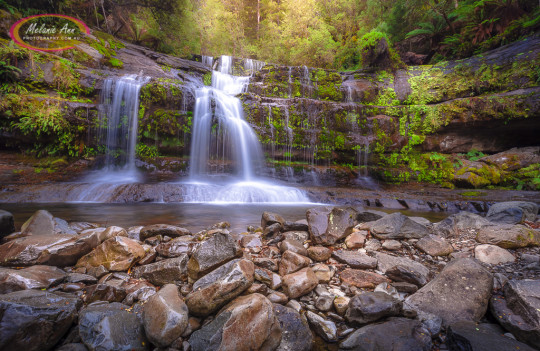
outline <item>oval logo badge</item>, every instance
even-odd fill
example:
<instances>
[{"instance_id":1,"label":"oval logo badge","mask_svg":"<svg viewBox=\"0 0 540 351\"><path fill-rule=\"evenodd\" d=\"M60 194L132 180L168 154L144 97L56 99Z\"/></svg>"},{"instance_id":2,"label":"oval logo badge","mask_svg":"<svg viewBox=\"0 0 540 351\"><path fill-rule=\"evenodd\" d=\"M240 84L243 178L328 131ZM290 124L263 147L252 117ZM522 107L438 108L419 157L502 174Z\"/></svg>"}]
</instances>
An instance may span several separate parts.
<instances>
[{"instance_id":1,"label":"oval logo badge","mask_svg":"<svg viewBox=\"0 0 540 351\"><path fill-rule=\"evenodd\" d=\"M83 22L75 18L69 16L57 14L43 14L41 15L36 15L24 18L16 22L10 29L10 35L13 41L20 46L33 50L42 51L59 51L73 48L85 34L91 34L88 26Z\"/></svg>"}]
</instances>

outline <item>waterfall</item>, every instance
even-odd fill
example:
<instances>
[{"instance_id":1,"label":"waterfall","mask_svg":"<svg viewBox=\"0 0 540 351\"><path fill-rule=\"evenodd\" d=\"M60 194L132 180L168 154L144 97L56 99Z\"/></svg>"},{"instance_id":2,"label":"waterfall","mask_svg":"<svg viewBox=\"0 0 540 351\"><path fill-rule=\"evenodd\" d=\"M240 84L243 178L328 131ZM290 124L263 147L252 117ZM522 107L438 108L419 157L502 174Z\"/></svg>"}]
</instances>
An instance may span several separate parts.
<instances>
[{"instance_id":1,"label":"waterfall","mask_svg":"<svg viewBox=\"0 0 540 351\"><path fill-rule=\"evenodd\" d=\"M253 76L255 72L259 71L265 64L266 63L261 61L250 59L246 59L244 62L244 70L247 74L248 72L250 76Z\"/></svg>"},{"instance_id":2,"label":"waterfall","mask_svg":"<svg viewBox=\"0 0 540 351\"><path fill-rule=\"evenodd\" d=\"M264 160L261 145L254 131L244 119L242 104L236 95L246 91L249 81L249 77L232 76L232 57L222 55L220 59L219 71L212 71L212 87L203 87L196 90L196 97L190 159L190 180L187 185L185 202L308 202L307 197L298 189L277 185L261 179L259 174L264 165ZM244 64L247 71L263 66L252 61ZM223 172L229 165L235 177L232 179ZM221 162L222 166L212 172L212 163ZM226 181L220 182L224 177Z\"/></svg>"},{"instance_id":3,"label":"waterfall","mask_svg":"<svg viewBox=\"0 0 540 351\"><path fill-rule=\"evenodd\" d=\"M370 149L369 138L365 136L363 140L363 145L358 145L357 150L356 148L358 166L359 168L358 177L356 181L359 186L366 189L370 189L374 190L379 188L378 184L369 176L368 171L368 165Z\"/></svg>"},{"instance_id":4,"label":"waterfall","mask_svg":"<svg viewBox=\"0 0 540 351\"><path fill-rule=\"evenodd\" d=\"M288 97L291 98L292 98L292 68L290 65L288 68Z\"/></svg>"},{"instance_id":5,"label":"waterfall","mask_svg":"<svg viewBox=\"0 0 540 351\"><path fill-rule=\"evenodd\" d=\"M109 172L117 170L125 174L135 172L135 159L137 139L138 116L139 110L139 93L141 88L150 78L134 75L129 75L116 79L108 78L105 80L101 96L101 104L99 107L99 124L98 137L100 145L105 145L105 170Z\"/></svg>"},{"instance_id":6,"label":"waterfall","mask_svg":"<svg viewBox=\"0 0 540 351\"><path fill-rule=\"evenodd\" d=\"M213 56L208 56L202 55L202 63L207 66L211 68L212 68L213 64Z\"/></svg>"}]
</instances>

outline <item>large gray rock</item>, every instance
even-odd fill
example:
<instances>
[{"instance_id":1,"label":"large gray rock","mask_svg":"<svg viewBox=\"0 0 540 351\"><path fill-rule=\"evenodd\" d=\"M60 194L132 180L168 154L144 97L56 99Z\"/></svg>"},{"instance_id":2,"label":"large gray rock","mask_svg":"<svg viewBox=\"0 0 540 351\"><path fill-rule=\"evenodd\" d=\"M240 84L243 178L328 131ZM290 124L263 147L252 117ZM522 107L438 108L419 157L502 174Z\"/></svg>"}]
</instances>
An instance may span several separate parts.
<instances>
[{"instance_id":1,"label":"large gray rock","mask_svg":"<svg viewBox=\"0 0 540 351\"><path fill-rule=\"evenodd\" d=\"M341 250L337 250L332 253L332 257L338 261L347 264L352 268L365 269L375 269L377 266L377 259L360 252L356 251Z\"/></svg>"},{"instance_id":2,"label":"large gray rock","mask_svg":"<svg viewBox=\"0 0 540 351\"><path fill-rule=\"evenodd\" d=\"M534 349L514 339L502 335L503 333L499 326L485 323L481 324L469 321L463 321L452 324L448 327L447 334L448 337L446 343L451 350L475 350L498 351L516 350L525 351L534 351Z\"/></svg>"},{"instance_id":3,"label":"large gray rock","mask_svg":"<svg viewBox=\"0 0 540 351\"><path fill-rule=\"evenodd\" d=\"M186 303L191 314L202 316L206 316L216 311L224 305L247 289L253 284L254 278L254 265L251 261L243 259L238 259L229 262L204 276L193 285L193 291L186 296Z\"/></svg>"},{"instance_id":4,"label":"large gray rock","mask_svg":"<svg viewBox=\"0 0 540 351\"><path fill-rule=\"evenodd\" d=\"M502 264L516 261L515 260L515 257L507 250L497 246L486 244L476 246L474 250L475 258L481 262L494 265Z\"/></svg>"},{"instance_id":5,"label":"large gray rock","mask_svg":"<svg viewBox=\"0 0 540 351\"><path fill-rule=\"evenodd\" d=\"M320 244L333 245L339 240L351 234L354 227L358 224L357 219L358 212L354 208L348 207L344 208L340 207L334 207L328 216L328 226L324 237L319 237L314 243Z\"/></svg>"},{"instance_id":6,"label":"large gray rock","mask_svg":"<svg viewBox=\"0 0 540 351\"><path fill-rule=\"evenodd\" d=\"M79 318L79 334L83 343L92 351L105 351L109 350L128 351L132 350L141 351L149 349L149 344L146 338L141 318L134 310L128 310L129 306L114 302L116 303L99 303L93 304L81 310Z\"/></svg>"},{"instance_id":7,"label":"large gray rock","mask_svg":"<svg viewBox=\"0 0 540 351\"><path fill-rule=\"evenodd\" d=\"M446 238L450 238L459 237L464 231L471 230L477 231L483 227L490 225L492 225L492 223L483 217L476 214L471 213L464 211L451 215L442 221L434 224L433 227L435 232L439 235Z\"/></svg>"},{"instance_id":8,"label":"large gray rock","mask_svg":"<svg viewBox=\"0 0 540 351\"><path fill-rule=\"evenodd\" d=\"M200 244L195 250L188 262L188 274L191 279L196 280L218 267L231 260L242 255L242 251L236 241L232 237L231 235L219 232Z\"/></svg>"},{"instance_id":9,"label":"large gray rock","mask_svg":"<svg viewBox=\"0 0 540 351\"><path fill-rule=\"evenodd\" d=\"M536 230L523 225L501 224L502 225L488 226L480 229L476 237L476 240L481 243L495 245L507 249L513 249L530 246L540 246L540 230Z\"/></svg>"},{"instance_id":10,"label":"large gray rock","mask_svg":"<svg viewBox=\"0 0 540 351\"><path fill-rule=\"evenodd\" d=\"M189 253L196 244L193 237L189 236L184 236L182 237L176 238L164 243L157 245L155 249L160 256L170 258L182 256L184 254Z\"/></svg>"},{"instance_id":11,"label":"large gray rock","mask_svg":"<svg viewBox=\"0 0 540 351\"><path fill-rule=\"evenodd\" d=\"M530 202L516 201L497 203L491 206L487 212L486 219L492 222L508 224L518 224L527 221L534 222L537 216L539 208L537 204Z\"/></svg>"},{"instance_id":12,"label":"large gray rock","mask_svg":"<svg viewBox=\"0 0 540 351\"><path fill-rule=\"evenodd\" d=\"M184 254L178 257L164 260L146 265L135 267L132 272L133 278L142 278L147 280L153 284L159 286L171 283L172 284L177 284L187 280L187 271L188 255Z\"/></svg>"},{"instance_id":13,"label":"large gray rock","mask_svg":"<svg viewBox=\"0 0 540 351\"><path fill-rule=\"evenodd\" d=\"M432 314L441 317L444 325L448 325L463 320L478 321L486 312L493 285L493 277L478 261L468 258L451 261L433 280L405 300L404 309L411 309L421 313Z\"/></svg>"},{"instance_id":14,"label":"large gray rock","mask_svg":"<svg viewBox=\"0 0 540 351\"><path fill-rule=\"evenodd\" d=\"M406 351L410 350L427 351L431 350L431 337L419 321L405 318L391 318L387 321L382 323L367 325L357 330L348 336L340 345L339 350L370 351L380 351L397 350Z\"/></svg>"},{"instance_id":15,"label":"large gray rock","mask_svg":"<svg viewBox=\"0 0 540 351\"><path fill-rule=\"evenodd\" d=\"M170 345L183 334L188 325L188 308L180 296L177 285L169 284L162 287L159 292L150 297L144 306L143 315L143 323L146 335L153 344L160 347L166 347Z\"/></svg>"},{"instance_id":16,"label":"large gray rock","mask_svg":"<svg viewBox=\"0 0 540 351\"><path fill-rule=\"evenodd\" d=\"M365 324L373 322L385 317L396 316L400 314L402 307L402 302L398 300L386 293L377 291L378 292L366 292L356 295L351 299L345 316L347 320L352 323Z\"/></svg>"},{"instance_id":17,"label":"large gray rock","mask_svg":"<svg viewBox=\"0 0 540 351\"><path fill-rule=\"evenodd\" d=\"M9 212L2 210L0 210L0 239L1 239L5 236L15 232L15 228L13 215Z\"/></svg>"},{"instance_id":18,"label":"large gray rock","mask_svg":"<svg viewBox=\"0 0 540 351\"><path fill-rule=\"evenodd\" d=\"M412 220L406 216L398 212L386 216L376 221L369 223L369 229L374 236L380 239L407 239L414 238L419 239L429 234L428 228Z\"/></svg>"},{"instance_id":19,"label":"large gray rock","mask_svg":"<svg viewBox=\"0 0 540 351\"><path fill-rule=\"evenodd\" d=\"M0 294L4 294L16 291L30 289L46 289L61 282L66 277L66 273L62 270L52 266L35 265L24 269L19 270L0 268Z\"/></svg>"},{"instance_id":20,"label":"large gray rock","mask_svg":"<svg viewBox=\"0 0 540 351\"><path fill-rule=\"evenodd\" d=\"M190 231L184 228L166 224L152 224L154 225L149 225L142 228L139 235L141 242L148 238L159 235L163 236L167 236L173 238L179 237L187 235L191 235Z\"/></svg>"},{"instance_id":21,"label":"large gray rock","mask_svg":"<svg viewBox=\"0 0 540 351\"><path fill-rule=\"evenodd\" d=\"M272 303L262 295L256 293L237 298L228 305L223 308L220 312L212 321L193 333L189 339L189 343L193 351L238 350L238 351L261 350L269 351L274 350L280 345L281 339L281 331L280 324L274 312Z\"/></svg>"},{"instance_id":22,"label":"large gray rock","mask_svg":"<svg viewBox=\"0 0 540 351\"><path fill-rule=\"evenodd\" d=\"M21 233L24 235L45 235L64 234L75 235L78 233L72 229L65 220L58 218L53 217L52 214L45 210L37 210L21 227Z\"/></svg>"},{"instance_id":23,"label":"large gray rock","mask_svg":"<svg viewBox=\"0 0 540 351\"><path fill-rule=\"evenodd\" d=\"M492 314L502 326L513 334L517 339L526 343L533 347L540 349L540 279L534 280L510 280L504 287L504 298L497 296L493 296L490 302L490 307Z\"/></svg>"},{"instance_id":24,"label":"large gray rock","mask_svg":"<svg viewBox=\"0 0 540 351\"><path fill-rule=\"evenodd\" d=\"M417 248L431 256L447 256L453 252L453 248L451 244L442 237L437 235L431 235L431 234L424 237L418 241L415 245Z\"/></svg>"},{"instance_id":25,"label":"large gray rock","mask_svg":"<svg viewBox=\"0 0 540 351\"><path fill-rule=\"evenodd\" d=\"M77 311L81 304L80 299L73 297L66 297L43 291L35 290L24 290L0 295L0 349L7 351L27 351L50 350L70 328L77 318Z\"/></svg>"},{"instance_id":26,"label":"large gray rock","mask_svg":"<svg viewBox=\"0 0 540 351\"><path fill-rule=\"evenodd\" d=\"M282 335L281 342L276 350L277 351L307 351L311 350L313 340L313 336L305 319L296 311L294 309L277 304L273 304L274 311L282 331Z\"/></svg>"},{"instance_id":27,"label":"large gray rock","mask_svg":"<svg viewBox=\"0 0 540 351\"><path fill-rule=\"evenodd\" d=\"M332 207L325 206L327 207L320 207L309 209L307 210L306 215L308 223L308 230L311 237L314 243L320 243L324 242L324 238L328 227L328 216L332 210Z\"/></svg>"},{"instance_id":28,"label":"large gray rock","mask_svg":"<svg viewBox=\"0 0 540 351\"><path fill-rule=\"evenodd\" d=\"M379 252L377 252L376 257L378 261L377 268L384 273L394 281L411 283L420 287L425 285L429 280L430 276L430 272L427 267L420 263L404 257L394 256Z\"/></svg>"},{"instance_id":29,"label":"large gray rock","mask_svg":"<svg viewBox=\"0 0 540 351\"><path fill-rule=\"evenodd\" d=\"M274 213L265 211L262 215L261 222L261 226L264 230L268 225L279 224L280 226L284 226L285 220L281 215Z\"/></svg>"}]
</instances>

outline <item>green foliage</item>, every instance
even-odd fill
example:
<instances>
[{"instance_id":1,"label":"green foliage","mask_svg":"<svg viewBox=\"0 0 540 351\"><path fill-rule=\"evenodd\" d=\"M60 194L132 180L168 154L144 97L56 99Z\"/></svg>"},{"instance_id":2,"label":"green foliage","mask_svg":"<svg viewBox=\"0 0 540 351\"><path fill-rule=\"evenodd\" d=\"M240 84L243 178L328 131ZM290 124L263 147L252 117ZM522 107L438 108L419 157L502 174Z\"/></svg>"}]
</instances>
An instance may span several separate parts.
<instances>
[{"instance_id":1,"label":"green foliage","mask_svg":"<svg viewBox=\"0 0 540 351\"><path fill-rule=\"evenodd\" d=\"M158 150L156 146L150 146L145 144L139 143L138 143L136 147L136 154L138 157L145 158L155 158L159 156L159 154Z\"/></svg>"},{"instance_id":2,"label":"green foliage","mask_svg":"<svg viewBox=\"0 0 540 351\"><path fill-rule=\"evenodd\" d=\"M11 82L15 81L18 77L18 74L22 72L21 71L20 69L16 67L11 65L5 61L0 61L0 80L7 82Z\"/></svg>"},{"instance_id":3,"label":"green foliage","mask_svg":"<svg viewBox=\"0 0 540 351\"><path fill-rule=\"evenodd\" d=\"M485 154L480 151L476 150L477 149L473 149L466 153L465 156L466 158L471 161L477 161L481 158L486 156Z\"/></svg>"},{"instance_id":4,"label":"green foliage","mask_svg":"<svg viewBox=\"0 0 540 351\"><path fill-rule=\"evenodd\" d=\"M212 84L212 74L210 71L203 76L203 81L204 85L209 86L213 85Z\"/></svg>"},{"instance_id":5,"label":"green foliage","mask_svg":"<svg viewBox=\"0 0 540 351\"><path fill-rule=\"evenodd\" d=\"M112 58L108 61L110 65L111 66L115 68L122 68L123 66L123 62L116 58Z\"/></svg>"}]
</instances>

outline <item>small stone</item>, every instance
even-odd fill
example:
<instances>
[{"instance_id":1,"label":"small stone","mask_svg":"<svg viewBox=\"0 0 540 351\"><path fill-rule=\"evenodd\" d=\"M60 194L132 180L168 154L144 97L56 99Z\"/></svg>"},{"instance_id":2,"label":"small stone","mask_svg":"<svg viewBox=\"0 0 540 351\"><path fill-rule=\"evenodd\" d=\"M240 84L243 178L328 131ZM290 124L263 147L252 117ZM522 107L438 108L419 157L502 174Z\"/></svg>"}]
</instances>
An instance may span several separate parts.
<instances>
[{"instance_id":1,"label":"small stone","mask_svg":"<svg viewBox=\"0 0 540 351\"><path fill-rule=\"evenodd\" d=\"M447 256L453 252L453 248L451 244L447 240L440 236L430 234L420 239L414 246L431 256Z\"/></svg>"},{"instance_id":2,"label":"small stone","mask_svg":"<svg viewBox=\"0 0 540 351\"><path fill-rule=\"evenodd\" d=\"M337 296L334 300L334 306L336 310L336 311L340 316L344 316L348 308L349 303L351 299L345 296Z\"/></svg>"},{"instance_id":3,"label":"small stone","mask_svg":"<svg viewBox=\"0 0 540 351\"><path fill-rule=\"evenodd\" d=\"M377 267L377 259L357 251L337 250L332 253L332 257L338 261L347 264L352 268L365 269L373 269Z\"/></svg>"},{"instance_id":4,"label":"small stone","mask_svg":"<svg viewBox=\"0 0 540 351\"><path fill-rule=\"evenodd\" d=\"M322 295L317 298L315 302L315 307L319 310L325 312L330 311L333 305L334 296L328 294L326 295Z\"/></svg>"},{"instance_id":5,"label":"small stone","mask_svg":"<svg viewBox=\"0 0 540 351\"><path fill-rule=\"evenodd\" d=\"M337 341L337 328L334 322L327 320L320 316L312 312L306 312L306 316L310 324L318 335L328 342L333 342Z\"/></svg>"},{"instance_id":6,"label":"small stone","mask_svg":"<svg viewBox=\"0 0 540 351\"><path fill-rule=\"evenodd\" d=\"M367 252L376 251L380 250L382 247L381 243L379 240L375 239L371 239L367 240L364 247Z\"/></svg>"},{"instance_id":7,"label":"small stone","mask_svg":"<svg viewBox=\"0 0 540 351\"><path fill-rule=\"evenodd\" d=\"M475 258L484 263L496 265L513 262L515 261L515 257L507 250L497 246L486 244L475 246Z\"/></svg>"},{"instance_id":8,"label":"small stone","mask_svg":"<svg viewBox=\"0 0 540 351\"><path fill-rule=\"evenodd\" d=\"M400 242L396 240L385 240L382 245L382 248L386 250L393 251L394 251L398 250L402 248L402 246Z\"/></svg>"},{"instance_id":9,"label":"small stone","mask_svg":"<svg viewBox=\"0 0 540 351\"><path fill-rule=\"evenodd\" d=\"M307 249L308 257L317 262L323 262L327 260L331 257L332 253L332 251L328 248L321 246L312 246Z\"/></svg>"},{"instance_id":10,"label":"small stone","mask_svg":"<svg viewBox=\"0 0 540 351\"><path fill-rule=\"evenodd\" d=\"M353 233L348 236L345 240L346 247L352 250L354 249L358 249L364 247L368 233L367 231L353 231Z\"/></svg>"},{"instance_id":11,"label":"small stone","mask_svg":"<svg viewBox=\"0 0 540 351\"><path fill-rule=\"evenodd\" d=\"M266 296L268 300L269 300L273 303L277 303L283 305L285 305L288 301L288 299L286 295L280 292L275 292L275 291Z\"/></svg>"},{"instance_id":12,"label":"small stone","mask_svg":"<svg viewBox=\"0 0 540 351\"><path fill-rule=\"evenodd\" d=\"M285 275L283 278L283 288L286 294L291 298L296 298L304 295L312 291L316 287L318 283L318 279L317 277L311 268L304 268L299 271L291 274Z\"/></svg>"},{"instance_id":13,"label":"small stone","mask_svg":"<svg viewBox=\"0 0 540 351\"><path fill-rule=\"evenodd\" d=\"M306 257L290 251L285 251L282 256L282 258L279 267L279 274L283 276L297 271L302 268L306 267L310 264L310 260Z\"/></svg>"},{"instance_id":14,"label":"small stone","mask_svg":"<svg viewBox=\"0 0 540 351\"><path fill-rule=\"evenodd\" d=\"M327 283L331 280L335 273L335 269L333 267L327 266L329 265L318 263L320 264L316 264L312 267L311 267L313 271L318 279L320 283Z\"/></svg>"}]
</instances>

